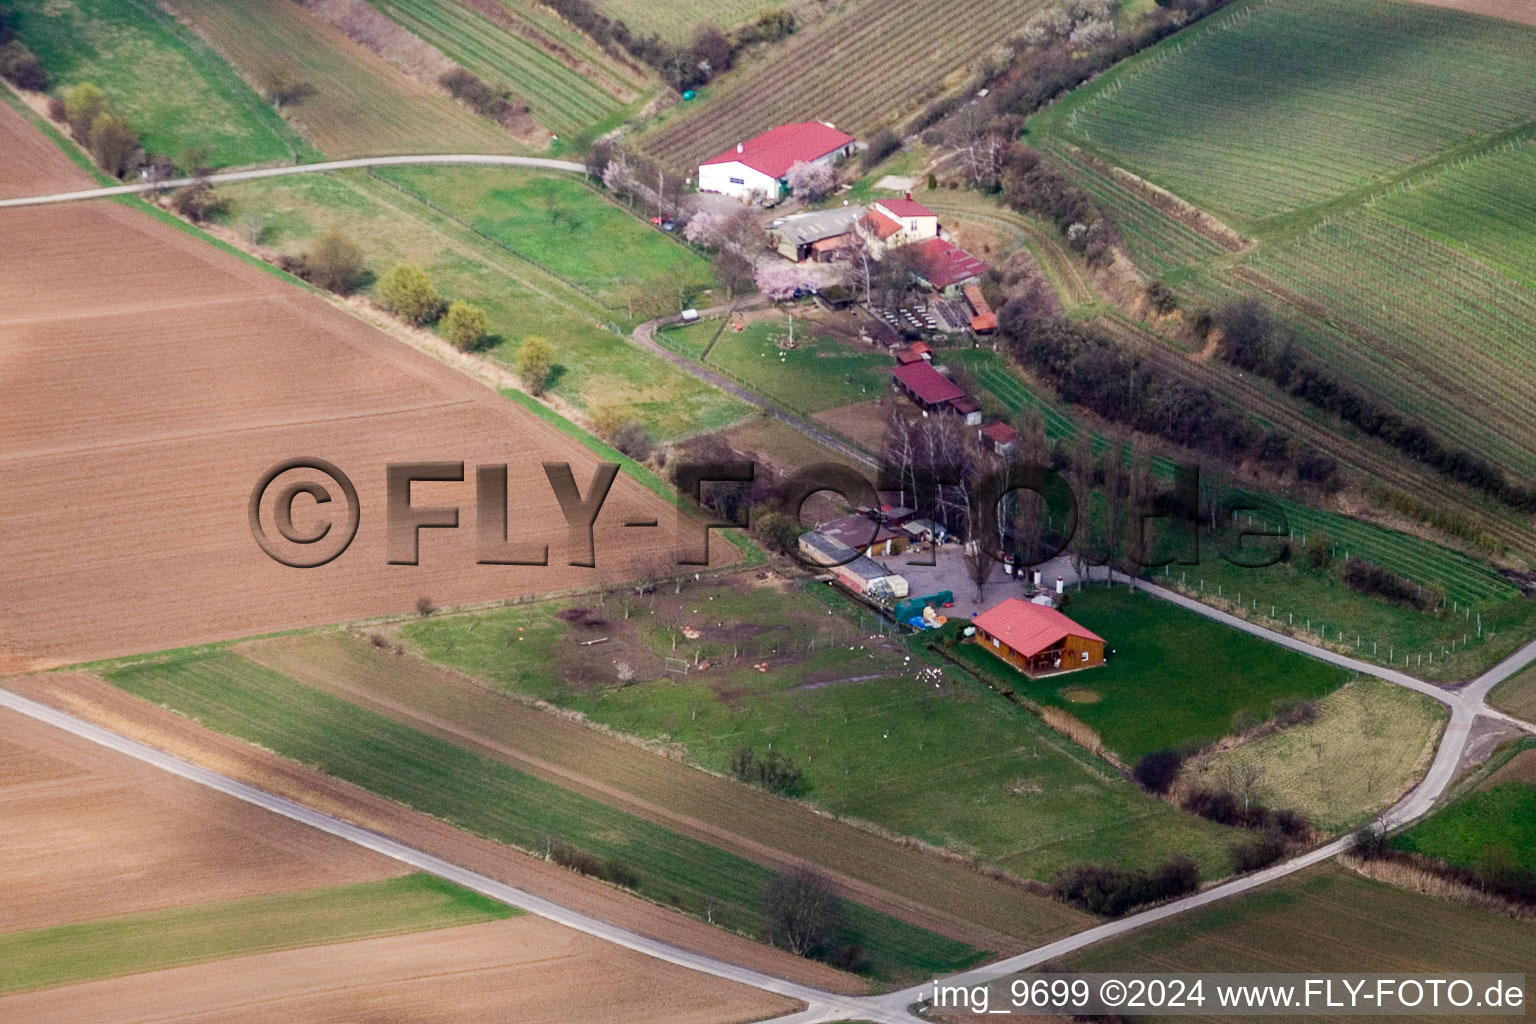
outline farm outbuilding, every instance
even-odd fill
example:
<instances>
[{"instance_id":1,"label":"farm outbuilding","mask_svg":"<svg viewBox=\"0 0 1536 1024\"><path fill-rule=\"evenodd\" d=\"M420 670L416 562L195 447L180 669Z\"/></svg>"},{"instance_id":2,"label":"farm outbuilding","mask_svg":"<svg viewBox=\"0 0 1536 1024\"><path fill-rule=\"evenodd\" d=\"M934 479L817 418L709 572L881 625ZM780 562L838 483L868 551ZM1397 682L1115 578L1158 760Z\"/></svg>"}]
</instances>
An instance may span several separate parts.
<instances>
[{"instance_id":1,"label":"farm outbuilding","mask_svg":"<svg viewBox=\"0 0 1536 1024\"><path fill-rule=\"evenodd\" d=\"M894 385L927 412L935 412L949 409L952 402L966 397L961 388L926 361L920 361L894 367L891 371Z\"/></svg>"},{"instance_id":2,"label":"farm outbuilding","mask_svg":"<svg viewBox=\"0 0 1536 1024\"><path fill-rule=\"evenodd\" d=\"M1018 598L1009 598L977 616L973 621L976 632L975 642L1009 665L1033 677L1094 667L1104 664L1105 640L1055 609Z\"/></svg>"},{"instance_id":3,"label":"farm outbuilding","mask_svg":"<svg viewBox=\"0 0 1536 1024\"><path fill-rule=\"evenodd\" d=\"M909 585L906 579L869 557L861 555L850 562L833 570L841 583L853 592L876 599L900 599L909 595Z\"/></svg>"},{"instance_id":4,"label":"farm outbuilding","mask_svg":"<svg viewBox=\"0 0 1536 1024\"><path fill-rule=\"evenodd\" d=\"M812 121L782 125L742 142L704 162L698 168L698 187L700 191L722 193L744 201L777 202L786 190L789 171L796 163L831 164L852 154L856 145L854 138L824 122Z\"/></svg>"},{"instance_id":5,"label":"farm outbuilding","mask_svg":"<svg viewBox=\"0 0 1536 1024\"><path fill-rule=\"evenodd\" d=\"M964 285L976 283L989 269L988 264L944 239L935 237L913 246L912 251L917 263L915 274L920 281L936 292L952 297L958 294Z\"/></svg>"},{"instance_id":6,"label":"farm outbuilding","mask_svg":"<svg viewBox=\"0 0 1536 1024\"><path fill-rule=\"evenodd\" d=\"M910 542L910 535L891 524L875 521L860 515L847 515L823 524L819 524L815 532L872 557L893 555L905 550Z\"/></svg>"},{"instance_id":7,"label":"farm outbuilding","mask_svg":"<svg viewBox=\"0 0 1536 1024\"><path fill-rule=\"evenodd\" d=\"M851 230L853 223L864 215L865 207L853 205L793 215L774 220L768 230L770 242L780 255L795 262L815 261L828 263L840 251L852 243Z\"/></svg>"}]
</instances>

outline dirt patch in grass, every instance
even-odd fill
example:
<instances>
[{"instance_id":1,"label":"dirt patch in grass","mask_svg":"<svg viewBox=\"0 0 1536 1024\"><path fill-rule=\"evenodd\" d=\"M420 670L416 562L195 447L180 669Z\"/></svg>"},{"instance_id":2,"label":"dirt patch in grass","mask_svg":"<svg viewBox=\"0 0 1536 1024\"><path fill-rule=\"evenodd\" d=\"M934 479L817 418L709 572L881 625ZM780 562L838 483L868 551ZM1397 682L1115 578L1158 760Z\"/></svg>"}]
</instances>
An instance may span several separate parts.
<instances>
[{"instance_id":1,"label":"dirt patch in grass","mask_svg":"<svg viewBox=\"0 0 1536 1024\"><path fill-rule=\"evenodd\" d=\"M1486 789L1503 782L1519 782L1536 786L1536 748L1529 748L1519 752L1493 772L1477 788Z\"/></svg>"},{"instance_id":2,"label":"dirt patch in grass","mask_svg":"<svg viewBox=\"0 0 1536 1024\"><path fill-rule=\"evenodd\" d=\"M866 450L878 452L884 440L888 404L896 399L877 399L829 409L816 414L813 419L850 439Z\"/></svg>"},{"instance_id":3,"label":"dirt patch in grass","mask_svg":"<svg viewBox=\"0 0 1536 1024\"><path fill-rule=\"evenodd\" d=\"M1101 699L1101 695L1096 691L1080 687L1071 687L1061 691L1062 696L1070 702L1080 704L1089 704L1096 703Z\"/></svg>"}]
</instances>

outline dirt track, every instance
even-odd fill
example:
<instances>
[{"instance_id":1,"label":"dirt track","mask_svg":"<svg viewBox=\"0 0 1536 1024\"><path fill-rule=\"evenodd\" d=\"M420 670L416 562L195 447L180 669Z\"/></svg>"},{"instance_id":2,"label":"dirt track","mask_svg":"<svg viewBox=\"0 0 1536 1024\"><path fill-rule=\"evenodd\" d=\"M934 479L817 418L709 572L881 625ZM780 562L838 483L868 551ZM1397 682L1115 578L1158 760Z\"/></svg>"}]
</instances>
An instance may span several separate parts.
<instances>
[{"instance_id":1,"label":"dirt track","mask_svg":"<svg viewBox=\"0 0 1536 1024\"><path fill-rule=\"evenodd\" d=\"M10 712L0 712L0 879L0 931L25 930L176 906L353 883L404 874L403 865L125 758Z\"/></svg>"},{"instance_id":2,"label":"dirt track","mask_svg":"<svg viewBox=\"0 0 1536 1024\"><path fill-rule=\"evenodd\" d=\"M1413 0L1413 2L1489 16L1505 20L1536 26L1536 7L1528 0Z\"/></svg>"},{"instance_id":3,"label":"dirt track","mask_svg":"<svg viewBox=\"0 0 1536 1024\"><path fill-rule=\"evenodd\" d=\"M598 571L568 566L565 522L540 463L569 462L579 487L586 489L598 458L553 427L455 372L313 296L139 211L105 203L5 211L0 257L0 438L6 586L0 594L0 671L77 662L320 623L410 612L423 594L443 606L593 584ZM350 476L360 493L361 528L347 552L319 569L282 566L261 553L246 523L246 504L261 473L279 460L308 455L330 460ZM633 480L620 475L595 528L598 566L611 577L668 559L674 543L673 510ZM466 482L416 484L415 504L460 506L460 529L421 531L421 566L386 564L384 465L409 461L464 461ZM512 538L549 545L549 567L476 565L474 466L508 462ZM0 112L0 187L13 188L63 160L7 107ZM303 532L317 528L323 509L303 495L295 504L295 526ZM657 528L625 529L625 520L655 517ZM719 540L710 547L717 560L730 550ZM270 499L263 519L273 531Z\"/></svg>"},{"instance_id":4,"label":"dirt track","mask_svg":"<svg viewBox=\"0 0 1536 1024\"><path fill-rule=\"evenodd\" d=\"M529 915L507 921L254 956L1 998L0 1017L10 1024L45 1024L64 1020L97 1024L159 1024L166 1021L230 1024L362 1024L459 1024L466 1021L556 1022L642 1020L656 1024L727 1024L772 1016L795 1008L793 1001L664 964Z\"/></svg>"},{"instance_id":5,"label":"dirt track","mask_svg":"<svg viewBox=\"0 0 1536 1024\"><path fill-rule=\"evenodd\" d=\"M676 945L830 991L860 993L866 985L856 977L727 932L636 898L612 887L472 835L241 742L222 736L131 696L86 673L51 673L5 680L6 687L196 763L392 837L433 854L577 910Z\"/></svg>"}]
</instances>

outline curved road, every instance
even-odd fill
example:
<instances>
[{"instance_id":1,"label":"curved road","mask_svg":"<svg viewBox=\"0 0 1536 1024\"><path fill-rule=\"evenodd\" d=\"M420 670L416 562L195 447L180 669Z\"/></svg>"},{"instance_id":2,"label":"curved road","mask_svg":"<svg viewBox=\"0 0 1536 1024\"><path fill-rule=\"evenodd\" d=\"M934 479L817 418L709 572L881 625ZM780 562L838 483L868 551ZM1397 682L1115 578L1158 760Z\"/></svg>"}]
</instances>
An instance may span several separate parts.
<instances>
[{"instance_id":1,"label":"curved road","mask_svg":"<svg viewBox=\"0 0 1536 1024\"><path fill-rule=\"evenodd\" d=\"M200 180L214 184L247 181L291 175L388 166L417 165L494 165L526 167L586 174L588 169L582 163L546 158L483 154L408 155L361 158L213 173L201 179L185 177L155 182L146 182L0 200L0 207L21 207L113 197L186 186Z\"/></svg>"}]
</instances>

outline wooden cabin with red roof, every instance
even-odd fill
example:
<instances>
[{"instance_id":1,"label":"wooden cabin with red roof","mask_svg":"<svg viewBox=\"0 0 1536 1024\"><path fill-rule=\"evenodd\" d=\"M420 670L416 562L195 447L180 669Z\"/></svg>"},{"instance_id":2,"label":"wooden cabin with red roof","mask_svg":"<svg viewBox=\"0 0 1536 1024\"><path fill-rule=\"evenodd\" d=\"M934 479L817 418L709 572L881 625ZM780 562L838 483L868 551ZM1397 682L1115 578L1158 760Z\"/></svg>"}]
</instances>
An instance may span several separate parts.
<instances>
[{"instance_id":1,"label":"wooden cabin with red roof","mask_svg":"<svg viewBox=\"0 0 1536 1024\"><path fill-rule=\"evenodd\" d=\"M1012 667L1034 677L1095 667L1104 664L1105 640L1053 608L1012 596L977 616L972 623L976 630L975 642Z\"/></svg>"}]
</instances>

